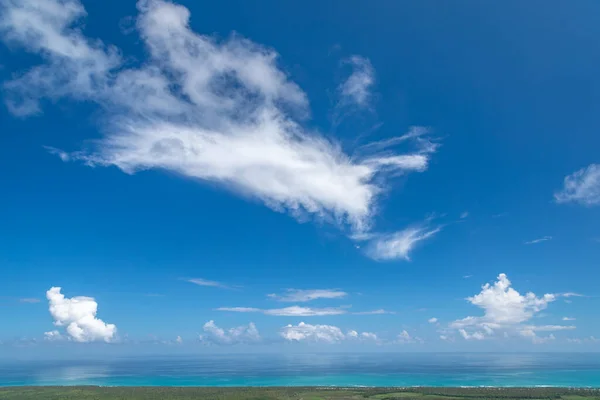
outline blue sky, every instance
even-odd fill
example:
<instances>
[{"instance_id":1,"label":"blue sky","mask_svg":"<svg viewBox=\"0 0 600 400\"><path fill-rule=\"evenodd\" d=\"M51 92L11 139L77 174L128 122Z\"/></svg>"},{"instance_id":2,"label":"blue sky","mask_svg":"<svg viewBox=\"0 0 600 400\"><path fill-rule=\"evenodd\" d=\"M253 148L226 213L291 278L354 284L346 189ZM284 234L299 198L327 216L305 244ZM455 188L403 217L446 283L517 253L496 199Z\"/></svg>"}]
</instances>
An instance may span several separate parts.
<instances>
[{"instance_id":1,"label":"blue sky","mask_svg":"<svg viewBox=\"0 0 600 400\"><path fill-rule=\"evenodd\" d=\"M50 352L72 347L81 353L101 351L232 351L315 348L328 350L410 351L519 349L523 350L600 350L599 281L600 127L600 92L597 2L501 2L379 2L377 7L361 2L248 3L241 1L168 3L156 0L139 2L54 0L14 0L0 7L2 98L0 148L0 339L8 354L26 344Z\"/></svg>"}]
</instances>

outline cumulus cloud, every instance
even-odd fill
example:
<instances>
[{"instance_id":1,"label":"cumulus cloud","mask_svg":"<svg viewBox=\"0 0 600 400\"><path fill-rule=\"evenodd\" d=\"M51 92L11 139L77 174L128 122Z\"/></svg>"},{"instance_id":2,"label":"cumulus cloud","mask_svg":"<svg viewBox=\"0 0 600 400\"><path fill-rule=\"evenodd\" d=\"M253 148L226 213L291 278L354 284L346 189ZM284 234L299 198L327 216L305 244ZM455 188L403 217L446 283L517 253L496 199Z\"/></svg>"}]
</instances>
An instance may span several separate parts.
<instances>
[{"instance_id":1,"label":"cumulus cloud","mask_svg":"<svg viewBox=\"0 0 600 400\"><path fill-rule=\"evenodd\" d=\"M280 333L283 338L288 341L308 341L315 342L334 343L339 342L345 339L345 335L343 333L338 327L329 325L312 325L301 322L295 326L290 324L282 328Z\"/></svg>"},{"instance_id":2,"label":"cumulus cloud","mask_svg":"<svg viewBox=\"0 0 600 400\"><path fill-rule=\"evenodd\" d=\"M571 202L589 206L600 205L600 165L596 164L591 164L587 167L583 168L564 178L563 188L554 194L555 201L558 203L567 203Z\"/></svg>"},{"instance_id":3,"label":"cumulus cloud","mask_svg":"<svg viewBox=\"0 0 600 400\"><path fill-rule=\"evenodd\" d=\"M575 326L549 325L538 326L525 323L533 318L536 314L545 309L561 295L546 294L539 298L531 291L523 295L514 289L506 274L500 274L493 285L487 283L483 285L480 293L466 299L472 304L484 310L484 316L469 316L451 323L449 328L457 330L464 339L482 340L501 331L506 337L510 334L518 333L522 336L539 339L535 334L536 331L554 331L575 329Z\"/></svg>"},{"instance_id":4,"label":"cumulus cloud","mask_svg":"<svg viewBox=\"0 0 600 400\"><path fill-rule=\"evenodd\" d=\"M244 343L256 343L260 341L261 337L254 323L250 322L249 324L233 328L226 330L219 327L211 320L204 324L203 328L204 334L200 335L199 339L203 342L208 343L224 345L230 345Z\"/></svg>"},{"instance_id":5,"label":"cumulus cloud","mask_svg":"<svg viewBox=\"0 0 600 400\"><path fill-rule=\"evenodd\" d=\"M338 143L302 125L303 118L309 115L307 96L279 66L275 51L235 35L224 41L195 33L189 27L190 11L185 7L161 0L139 0L136 27L149 56L137 67L129 67L119 49L84 35L79 26L87 12L78 0L8 0L3 3L0 31L5 41L42 56L44 63L33 67L5 85L8 107L16 115L41 113L40 100L66 97L100 104L104 112L103 137L84 150L72 152L54 151L65 161L79 161L90 166L114 166L129 174L150 169L166 170L192 179L219 185L241 195L262 201L266 206L298 216L311 215L349 227L356 232L369 230L379 197L387 188L387 178L415 171L424 171L436 147L422 136L374 147L380 150L366 154L346 154ZM360 105L369 100L368 89L372 83L372 68L366 59L351 58L355 71L340 89L342 94ZM395 145L413 144L401 154ZM417 232L414 236L424 236L427 232ZM406 257L402 250L393 252Z\"/></svg>"},{"instance_id":6,"label":"cumulus cloud","mask_svg":"<svg viewBox=\"0 0 600 400\"><path fill-rule=\"evenodd\" d=\"M459 332L462 337L466 340L483 340L485 337L484 333L482 332L477 331L472 334L470 334L464 329L459 329Z\"/></svg>"},{"instance_id":7,"label":"cumulus cloud","mask_svg":"<svg viewBox=\"0 0 600 400\"><path fill-rule=\"evenodd\" d=\"M290 307L271 309L264 309L249 307L221 307L215 310L220 311L250 313L262 313L266 315L277 316L294 316L298 317L317 316L338 315L347 313L346 308L315 308L296 306L290 306Z\"/></svg>"},{"instance_id":8,"label":"cumulus cloud","mask_svg":"<svg viewBox=\"0 0 600 400\"><path fill-rule=\"evenodd\" d=\"M284 302L306 302L318 299L334 299L346 297L348 293L337 289L315 289L311 290L293 289L287 289L285 293L281 295L273 294L269 294L268 297Z\"/></svg>"},{"instance_id":9,"label":"cumulus cloud","mask_svg":"<svg viewBox=\"0 0 600 400\"><path fill-rule=\"evenodd\" d=\"M45 293L49 302L49 311L54 320L54 325L58 327L64 327L69 339L78 342L90 342L99 341L110 342L116 338L117 327L113 324L108 324L96 317L98 305L94 298L81 296L77 296L72 298L66 298L61 292L61 287L53 287Z\"/></svg>"},{"instance_id":10,"label":"cumulus cloud","mask_svg":"<svg viewBox=\"0 0 600 400\"><path fill-rule=\"evenodd\" d=\"M362 332L360 335L361 338L366 340L377 341L379 340L378 336L374 333L370 332Z\"/></svg>"},{"instance_id":11,"label":"cumulus cloud","mask_svg":"<svg viewBox=\"0 0 600 400\"><path fill-rule=\"evenodd\" d=\"M339 327L329 325L312 325L301 322L297 325L290 324L280 329L280 334L286 341L295 342L307 341L308 342L317 342L333 344L341 342L346 340L351 341L369 342L379 344L383 343L376 334L372 332L362 332L360 333L355 330L348 330L345 335Z\"/></svg>"},{"instance_id":12,"label":"cumulus cloud","mask_svg":"<svg viewBox=\"0 0 600 400\"><path fill-rule=\"evenodd\" d=\"M51 341L60 341L66 338L57 330L52 330L54 331L49 331L44 333L44 340Z\"/></svg>"},{"instance_id":13,"label":"cumulus cloud","mask_svg":"<svg viewBox=\"0 0 600 400\"><path fill-rule=\"evenodd\" d=\"M438 319L434 317L433 317L429 319L428 322L434 324L438 322Z\"/></svg>"},{"instance_id":14,"label":"cumulus cloud","mask_svg":"<svg viewBox=\"0 0 600 400\"><path fill-rule=\"evenodd\" d=\"M433 227L423 224L424 225L415 226L390 234L386 234L377 236L368 244L367 253L370 257L376 260L387 260L402 259L408 261L410 260L410 254L420 242L430 238L442 230L442 226Z\"/></svg>"},{"instance_id":15,"label":"cumulus cloud","mask_svg":"<svg viewBox=\"0 0 600 400\"><path fill-rule=\"evenodd\" d=\"M404 330L396 337L395 343L399 344L420 343L424 343L423 339L419 337L414 337L410 335L408 331Z\"/></svg>"},{"instance_id":16,"label":"cumulus cloud","mask_svg":"<svg viewBox=\"0 0 600 400\"><path fill-rule=\"evenodd\" d=\"M535 244L540 243L546 241L548 241L552 239L552 236L544 236L544 237L529 241L526 241L525 244Z\"/></svg>"},{"instance_id":17,"label":"cumulus cloud","mask_svg":"<svg viewBox=\"0 0 600 400\"><path fill-rule=\"evenodd\" d=\"M176 343L178 344L182 344L183 342L183 340L181 336L177 336L175 340Z\"/></svg>"},{"instance_id":18,"label":"cumulus cloud","mask_svg":"<svg viewBox=\"0 0 600 400\"><path fill-rule=\"evenodd\" d=\"M551 341L553 341L557 338L552 334L551 334L547 336L538 336L535 330L533 329L524 329L519 332L521 336L531 339L532 343L535 344L542 344L547 343Z\"/></svg>"}]
</instances>

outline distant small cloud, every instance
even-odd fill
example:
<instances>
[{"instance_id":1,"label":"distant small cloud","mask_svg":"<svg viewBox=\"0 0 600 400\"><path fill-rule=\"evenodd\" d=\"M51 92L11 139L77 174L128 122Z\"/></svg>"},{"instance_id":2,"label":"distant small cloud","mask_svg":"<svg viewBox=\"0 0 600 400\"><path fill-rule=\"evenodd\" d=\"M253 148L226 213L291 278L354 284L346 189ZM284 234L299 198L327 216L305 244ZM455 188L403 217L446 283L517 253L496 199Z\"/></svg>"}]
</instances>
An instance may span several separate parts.
<instances>
[{"instance_id":1,"label":"distant small cloud","mask_svg":"<svg viewBox=\"0 0 600 400\"><path fill-rule=\"evenodd\" d=\"M587 206L593 206L600 205L600 164L590 164L590 165L575 172L565 177L562 189L554 194L554 198L557 203L576 203Z\"/></svg>"},{"instance_id":2,"label":"distant small cloud","mask_svg":"<svg viewBox=\"0 0 600 400\"><path fill-rule=\"evenodd\" d=\"M474 276L472 275L464 275L463 277L464 279L468 279Z\"/></svg>"},{"instance_id":3,"label":"distant small cloud","mask_svg":"<svg viewBox=\"0 0 600 400\"><path fill-rule=\"evenodd\" d=\"M431 317L428 321L429 323L434 324L438 322L438 319L434 317L432 319Z\"/></svg>"},{"instance_id":4,"label":"distant small cloud","mask_svg":"<svg viewBox=\"0 0 600 400\"><path fill-rule=\"evenodd\" d=\"M574 321L577 319L573 317L563 317L562 320L565 321Z\"/></svg>"},{"instance_id":5,"label":"distant small cloud","mask_svg":"<svg viewBox=\"0 0 600 400\"><path fill-rule=\"evenodd\" d=\"M356 315L372 315L391 314L397 314L393 311L389 311L382 309L376 309L378 310L366 311L358 312L354 312L351 314Z\"/></svg>"},{"instance_id":6,"label":"distant small cloud","mask_svg":"<svg viewBox=\"0 0 600 400\"><path fill-rule=\"evenodd\" d=\"M466 211L462 213L461 212L460 219L464 219L468 217L469 216L469 212L467 211Z\"/></svg>"},{"instance_id":7,"label":"distant small cloud","mask_svg":"<svg viewBox=\"0 0 600 400\"><path fill-rule=\"evenodd\" d=\"M204 333L199 336L199 340L204 343L222 345L232 345L244 343L256 343L261 341L261 337L254 323L250 322L250 324L228 329L225 329L218 327L212 319L204 324L203 329Z\"/></svg>"},{"instance_id":8,"label":"distant small cloud","mask_svg":"<svg viewBox=\"0 0 600 400\"><path fill-rule=\"evenodd\" d=\"M183 342L183 340L181 336L177 336L175 342L179 344L182 344Z\"/></svg>"},{"instance_id":9,"label":"distant small cloud","mask_svg":"<svg viewBox=\"0 0 600 400\"><path fill-rule=\"evenodd\" d=\"M21 298L20 297L19 302L24 303L31 303L29 304L35 303L39 303L41 300L37 298Z\"/></svg>"},{"instance_id":10,"label":"distant small cloud","mask_svg":"<svg viewBox=\"0 0 600 400\"><path fill-rule=\"evenodd\" d=\"M275 294L270 294L266 296L282 302L306 302L318 299L334 299L346 297L348 293L337 289L314 289L310 290L294 289L287 289L285 293L281 295Z\"/></svg>"},{"instance_id":11,"label":"distant small cloud","mask_svg":"<svg viewBox=\"0 0 600 400\"><path fill-rule=\"evenodd\" d=\"M341 307L315 308L296 306L291 306L289 307L274 309L264 309L249 307L222 307L215 309L219 311L245 313L261 313L272 316L288 316L297 317L320 316L325 316L347 314L347 309Z\"/></svg>"},{"instance_id":12,"label":"distant small cloud","mask_svg":"<svg viewBox=\"0 0 600 400\"><path fill-rule=\"evenodd\" d=\"M363 108L369 107L372 95L371 89L375 81L375 74L374 69L370 61L366 58L359 56L353 56L346 60L346 63L351 65L352 69L351 75L339 86L340 102L340 106L349 105L354 105Z\"/></svg>"},{"instance_id":13,"label":"distant small cloud","mask_svg":"<svg viewBox=\"0 0 600 400\"><path fill-rule=\"evenodd\" d=\"M195 284L200 286L213 287L227 289L231 289L231 287L227 285L220 282L208 280L200 278L193 278L191 279L186 279L187 282Z\"/></svg>"},{"instance_id":14,"label":"distant small cloud","mask_svg":"<svg viewBox=\"0 0 600 400\"><path fill-rule=\"evenodd\" d=\"M382 261L399 259L407 261L410 261L410 253L415 249L417 245L426 240L431 238L442 230L443 226L437 226L433 227L429 226L427 222L420 225L413 226L391 234L382 235L370 243L368 248L367 253L373 259Z\"/></svg>"},{"instance_id":15,"label":"distant small cloud","mask_svg":"<svg viewBox=\"0 0 600 400\"><path fill-rule=\"evenodd\" d=\"M501 218L506 217L510 214L507 212L500 212L502 213L494 214L490 217L495 218Z\"/></svg>"},{"instance_id":16,"label":"distant small cloud","mask_svg":"<svg viewBox=\"0 0 600 400\"><path fill-rule=\"evenodd\" d=\"M396 339L393 343L400 344L422 343L424 343L424 341L422 338L414 336L414 337L410 335L408 331L404 330L396 337Z\"/></svg>"},{"instance_id":17,"label":"distant small cloud","mask_svg":"<svg viewBox=\"0 0 600 400\"><path fill-rule=\"evenodd\" d=\"M568 298L573 297L586 297L588 296L579 293L571 292L567 292L559 294L560 297Z\"/></svg>"},{"instance_id":18,"label":"distant small cloud","mask_svg":"<svg viewBox=\"0 0 600 400\"><path fill-rule=\"evenodd\" d=\"M528 244L527 245L531 244L535 244L540 243L546 241L552 240L552 236L544 236L544 237L536 239L529 241L524 242L524 244Z\"/></svg>"}]
</instances>

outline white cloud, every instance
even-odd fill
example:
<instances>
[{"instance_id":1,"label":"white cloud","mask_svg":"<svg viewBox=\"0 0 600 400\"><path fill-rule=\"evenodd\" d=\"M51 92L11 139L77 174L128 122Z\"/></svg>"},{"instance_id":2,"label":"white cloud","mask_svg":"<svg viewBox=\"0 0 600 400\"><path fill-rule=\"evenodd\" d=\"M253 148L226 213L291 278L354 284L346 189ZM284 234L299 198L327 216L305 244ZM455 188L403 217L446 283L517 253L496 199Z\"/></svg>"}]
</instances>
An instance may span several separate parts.
<instances>
[{"instance_id":1,"label":"white cloud","mask_svg":"<svg viewBox=\"0 0 600 400\"><path fill-rule=\"evenodd\" d=\"M31 304L35 303L39 303L41 300L37 298L21 298L20 297L19 302L24 303L29 303Z\"/></svg>"},{"instance_id":2,"label":"white cloud","mask_svg":"<svg viewBox=\"0 0 600 400\"><path fill-rule=\"evenodd\" d=\"M104 109L106 121L102 125L105 136L86 150L68 153L56 149L62 160L79 161L91 166L115 166L130 174L149 169L167 170L192 179L216 184L242 195L261 200L266 206L298 216L309 214L341 225L348 224L356 233L369 229L381 194L387 189L386 178L413 171L424 171L436 147L422 137L413 137L416 148L407 154L392 152L389 144L385 151L362 156L346 154L338 143L302 125L301 120L309 114L307 95L278 67L278 53L235 35L224 41L194 33L189 27L190 11L185 7L161 0L140 0L136 27L149 55L137 68L130 68L122 61L130 58L117 49L84 35L77 25L86 12L77 0L10 0L4 4L0 29L4 40L41 55L46 63L36 66L6 85L9 110L18 115L40 113L40 99L56 100L65 97L97 103ZM355 74L341 88L342 93L358 102L367 102L371 66L357 57Z\"/></svg>"},{"instance_id":3,"label":"white cloud","mask_svg":"<svg viewBox=\"0 0 600 400\"><path fill-rule=\"evenodd\" d=\"M553 331L572 330L576 329L576 326L570 325L571 326L555 325L542 325L540 326L530 325L524 327L524 330L538 332L538 331L543 332Z\"/></svg>"},{"instance_id":4,"label":"white cloud","mask_svg":"<svg viewBox=\"0 0 600 400\"><path fill-rule=\"evenodd\" d=\"M595 343L600 342L600 339L597 338L593 336L588 336L590 337L582 338L567 338L567 342L572 343L580 344L583 343Z\"/></svg>"},{"instance_id":5,"label":"white cloud","mask_svg":"<svg viewBox=\"0 0 600 400\"><path fill-rule=\"evenodd\" d=\"M546 241L548 241L552 239L552 236L544 236L544 237L529 241L526 241L525 244L535 244L540 243Z\"/></svg>"},{"instance_id":6,"label":"white cloud","mask_svg":"<svg viewBox=\"0 0 600 400\"><path fill-rule=\"evenodd\" d=\"M367 250L367 254L375 260L386 260L401 259L409 261L410 259L409 255L420 242L432 237L443 228L440 226L432 228L424 224L423 225L411 227L405 229L391 234L378 236L369 243Z\"/></svg>"},{"instance_id":7,"label":"white cloud","mask_svg":"<svg viewBox=\"0 0 600 400\"><path fill-rule=\"evenodd\" d=\"M535 330L529 329L524 329L519 332L521 336L531 339L532 343L535 344L542 344L547 343L556 339L554 335L553 334L547 335L549 336L543 337L537 336Z\"/></svg>"},{"instance_id":8,"label":"white cloud","mask_svg":"<svg viewBox=\"0 0 600 400\"><path fill-rule=\"evenodd\" d=\"M414 337L409 334L408 331L404 330L396 337L395 343L400 344L421 343L425 342L419 337Z\"/></svg>"},{"instance_id":9,"label":"white cloud","mask_svg":"<svg viewBox=\"0 0 600 400\"><path fill-rule=\"evenodd\" d=\"M438 322L438 319L434 317L433 317L429 319L428 322L434 324Z\"/></svg>"},{"instance_id":10,"label":"white cloud","mask_svg":"<svg viewBox=\"0 0 600 400\"><path fill-rule=\"evenodd\" d=\"M63 335L57 330L52 330L54 331L49 331L44 333L44 340L51 341L60 341L65 339Z\"/></svg>"},{"instance_id":11,"label":"white cloud","mask_svg":"<svg viewBox=\"0 0 600 400\"><path fill-rule=\"evenodd\" d=\"M338 327L329 325L312 325L301 322L295 326L290 324L282 328L280 333L283 338L288 341L308 341L317 342L334 343L339 342L345 339L345 335L343 333Z\"/></svg>"},{"instance_id":12,"label":"white cloud","mask_svg":"<svg viewBox=\"0 0 600 400\"><path fill-rule=\"evenodd\" d=\"M575 326L547 325L538 326L532 325L523 325L535 316L534 315L547 308L548 304L556 300L561 295L547 294L538 298L534 293L528 292L524 296L511 287L511 283L506 274L500 274L493 285L487 284L483 285L480 293L466 299L472 304L484 310L484 315L479 317L471 316L455 321L449 325L451 329L456 329L463 338L480 340L493 335L498 331L503 332L506 337L510 333L518 332L523 336L528 336L522 332L553 331L575 329Z\"/></svg>"},{"instance_id":13,"label":"white cloud","mask_svg":"<svg viewBox=\"0 0 600 400\"><path fill-rule=\"evenodd\" d=\"M469 216L469 212L466 211L462 213L461 212L460 219L464 219L468 217Z\"/></svg>"},{"instance_id":14,"label":"white cloud","mask_svg":"<svg viewBox=\"0 0 600 400\"><path fill-rule=\"evenodd\" d=\"M182 344L183 342L183 340L181 336L177 336L175 342L178 344Z\"/></svg>"},{"instance_id":15,"label":"white cloud","mask_svg":"<svg viewBox=\"0 0 600 400\"><path fill-rule=\"evenodd\" d=\"M360 333L355 330L348 330L345 335L340 328L330 325L313 325L302 322L297 325L293 325L289 324L281 329L280 334L285 340L292 342L309 341L307 342L338 343L346 340L366 342L375 342L377 345L383 343L376 334L372 332L362 332Z\"/></svg>"},{"instance_id":16,"label":"white cloud","mask_svg":"<svg viewBox=\"0 0 600 400\"><path fill-rule=\"evenodd\" d=\"M247 325L237 327L226 330L218 327L212 319L204 324L203 329L204 333L199 338L202 342L225 345L229 345L243 343L255 343L260 341L261 339L260 335L254 323L251 322Z\"/></svg>"},{"instance_id":17,"label":"white cloud","mask_svg":"<svg viewBox=\"0 0 600 400\"><path fill-rule=\"evenodd\" d=\"M114 340L116 336L117 329L114 324L108 324L96 317L98 305L94 298L81 296L70 298L66 298L61 292L61 287L53 287L45 293L49 302L49 311L54 320L54 325L60 327L65 327L66 332L71 340L78 342L88 342L99 341L110 342Z\"/></svg>"},{"instance_id":18,"label":"white cloud","mask_svg":"<svg viewBox=\"0 0 600 400\"><path fill-rule=\"evenodd\" d=\"M263 309L248 307L221 307L216 309L217 311L238 312L255 312L262 313L266 315L277 316L294 316L298 317L317 316L322 316L346 314L347 310L344 308L315 308L296 306L291 306L289 307L274 309Z\"/></svg>"},{"instance_id":19,"label":"white cloud","mask_svg":"<svg viewBox=\"0 0 600 400\"><path fill-rule=\"evenodd\" d=\"M569 298L572 297L586 297L585 295L577 293L571 292L565 292L567 293L562 293L558 295L561 297Z\"/></svg>"},{"instance_id":20,"label":"white cloud","mask_svg":"<svg viewBox=\"0 0 600 400\"><path fill-rule=\"evenodd\" d=\"M374 315L391 314L395 314L395 312L394 311L390 311L383 309L378 309L369 311L354 312L351 314L356 315Z\"/></svg>"},{"instance_id":21,"label":"white cloud","mask_svg":"<svg viewBox=\"0 0 600 400\"><path fill-rule=\"evenodd\" d=\"M600 165L596 164L591 164L587 167L583 168L564 178L564 184L562 189L553 195L557 203L566 203L573 202L588 206L600 205Z\"/></svg>"},{"instance_id":22,"label":"white cloud","mask_svg":"<svg viewBox=\"0 0 600 400\"><path fill-rule=\"evenodd\" d=\"M466 340L483 340L485 337L484 333L482 332L477 331L472 334L470 334L464 329L459 329L459 332L462 337Z\"/></svg>"},{"instance_id":23,"label":"white cloud","mask_svg":"<svg viewBox=\"0 0 600 400\"><path fill-rule=\"evenodd\" d=\"M367 340L377 341L379 340L378 336L374 333L370 332L362 332L360 336L364 339Z\"/></svg>"},{"instance_id":24,"label":"white cloud","mask_svg":"<svg viewBox=\"0 0 600 400\"><path fill-rule=\"evenodd\" d=\"M340 98L340 106L354 105L362 108L369 107L372 95L371 89L375 81L375 72L373 67L368 59L360 56L352 56L346 62L352 66L352 73L339 87Z\"/></svg>"},{"instance_id":25,"label":"white cloud","mask_svg":"<svg viewBox=\"0 0 600 400\"><path fill-rule=\"evenodd\" d=\"M200 278L193 278L191 279L187 279L187 283L188 282L201 286L214 287L227 289L230 288L229 286L224 284L220 282L208 280Z\"/></svg>"},{"instance_id":26,"label":"white cloud","mask_svg":"<svg viewBox=\"0 0 600 400\"><path fill-rule=\"evenodd\" d=\"M335 289L317 289L311 290L291 289L287 289L285 294L281 295L273 294L269 294L268 297L284 302L306 302L318 299L334 299L346 297L348 293Z\"/></svg>"},{"instance_id":27,"label":"white cloud","mask_svg":"<svg viewBox=\"0 0 600 400\"><path fill-rule=\"evenodd\" d=\"M565 321L574 321L577 319L573 317L563 317L562 320Z\"/></svg>"}]
</instances>

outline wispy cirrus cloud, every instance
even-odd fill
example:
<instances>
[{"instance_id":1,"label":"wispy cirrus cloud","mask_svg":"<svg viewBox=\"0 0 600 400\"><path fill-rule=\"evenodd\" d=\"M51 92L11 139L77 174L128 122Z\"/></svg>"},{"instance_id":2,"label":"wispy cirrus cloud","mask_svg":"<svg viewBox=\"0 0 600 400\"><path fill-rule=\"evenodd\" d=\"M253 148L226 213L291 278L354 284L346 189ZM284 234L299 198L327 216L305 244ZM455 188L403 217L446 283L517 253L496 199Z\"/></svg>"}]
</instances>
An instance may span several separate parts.
<instances>
[{"instance_id":1,"label":"wispy cirrus cloud","mask_svg":"<svg viewBox=\"0 0 600 400\"><path fill-rule=\"evenodd\" d=\"M270 309L264 309L249 307L221 307L215 310L220 311L246 313L261 313L272 316L294 316L298 317L321 316L339 315L348 313L347 308L336 307L322 308L316 308L296 306L290 306L290 307Z\"/></svg>"},{"instance_id":2,"label":"wispy cirrus cloud","mask_svg":"<svg viewBox=\"0 0 600 400\"><path fill-rule=\"evenodd\" d=\"M374 310L368 311L354 312L351 314L355 315L375 315L392 314L396 314L396 312L383 309L378 309Z\"/></svg>"},{"instance_id":3,"label":"wispy cirrus cloud","mask_svg":"<svg viewBox=\"0 0 600 400\"><path fill-rule=\"evenodd\" d=\"M378 235L369 242L366 251L367 255L376 260L390 260L401 259L406 261L410 261L410 253L422 242L431 238L442 230L442 226L429 226L426 222L424 224L413 226L394 233Z\"/></svg>"},{"instance_id":4,"label":"wispy cirrus cloud","mask_svg":"<svg viewBox=\"0 0 600 400\"><path fill-rule=\"evenodd\" d=\"M600 205L600 164L590 164L590 165L575 172L565 177L563 184L563 188L554 194L554 198L557 203L578 203L587 206L593 206Z\"/></svg>"},{"instance_id":5,"label":"wispy cirrus cloud","mask_svg":"<svg viewBox=\"0 0 600 400\"><path fill-rule=\"evenodd\" d=\"M313 289L309 290L301 289L287 289L284 294L279 295L277 294L268 294L267 297L283 302L306 302L319 299L337 299L346 297L348 295L346 292L336 289Z\"/></svg>"},{"instance_id":6,"label":"wispy cirrus cloud","mask_svg":"<svg viewBox=\"0 0 600 400\"><path fill-rule=\"evenodd\" d=\"M137 3L138 13L135 26L149 57L132 68L122 51L97 39L85 36L79 27L87 12L78 0L8 0L2 4L1 36L4 41L41 56L43 61L5 84L8 109L17 116L42 113L41 100L68 98L98 104L103 112L103 138L78 151L51 150L64 161L77 161L89 166L114 166L129 174L152 169L169 171L194 180L215 184L242 196L257 199L270 208L297 216L310 215L361 232L369 230L381 196L389 186L385 183L397 175L426 170L431 156L437 149L422 137L404 141L405 150L400 151L396 143L389 142L385 149L365 155L345 153L340 144L302 124L310 113L308 97L281 67L275 51L236 35L220 40L193 32L189 25L190 13L186 7L162 0L144 0ZM373 68L365 58L352 57L354 72L340 88L341 95L364 106L369 102Z\"/></svg>"},{"instance_id":7,"label":"wispy cirrus cloud","mask_svg":"<svg viewBox=\"0 0 600 400\"><path fill-rule=\"evenodd\" d=\"M340 106L348 106L353 105L362 108L369 108L372 96L371 90L375 82L375 72L371 63L367 58L356 55L345 60L344 63L350 65L352 69L351 73L345 81L339 86Z\"/></svg>"},{"instance_id":8,"label":"wispy cirrus cloud","mask_svg":"<svg viewBox=\"0 0 600 400\"><path fill-rule=\"evenodd\" d=\"M223 283L215 281L208 280L200 278L191 278L187 279L184 279L188 282L200 286L212 287L226 289L231 289L232 287Z\"/></svg>"},{"instance_id":9,"label":"wispy cirrus cloud","mask_svg":"<svg viewBox=\"0 0 600 400\"><path fill-rule=\"evenodd\" d=\"M543 237L529 241L524 242L524 244L530 245L528 244L534 244L541 243L547 241L552 240L552 236L545 236Z\"/></svg>"},{"instance_id":10,"label":"wispy cirrus cloud","mask_svg":"<svg viewBox=\"0 0 600 400\"><path fill-rule=\"evenodd\" d=\"M20 297L19 302L23 303L27 303L32 304L41 302L41 300L37 298L21 298Z\"/></svg>"}]
</instances>

